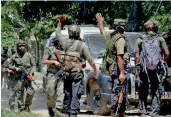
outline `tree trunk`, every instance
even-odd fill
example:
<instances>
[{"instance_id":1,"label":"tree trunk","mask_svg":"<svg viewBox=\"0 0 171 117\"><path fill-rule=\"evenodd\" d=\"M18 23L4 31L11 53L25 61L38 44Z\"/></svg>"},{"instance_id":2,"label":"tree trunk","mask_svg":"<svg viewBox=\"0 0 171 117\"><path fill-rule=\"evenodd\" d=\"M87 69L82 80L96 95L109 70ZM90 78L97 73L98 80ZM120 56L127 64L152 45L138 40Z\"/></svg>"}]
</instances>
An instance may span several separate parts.
<instances>
[{"instance_id":1,"label":"tree trunk","mask_svg":"<svg viewBox=\"0 0 171 117\"><path fill-rule=\"evenodd\" d=\"M140 1L129 1L129 7L130 11L129 14L128 22L126 30L129 32L138 32L139 30L140 22L141 24L142 9L141 3L143 2Z\"/></svg>"}]
</instances>

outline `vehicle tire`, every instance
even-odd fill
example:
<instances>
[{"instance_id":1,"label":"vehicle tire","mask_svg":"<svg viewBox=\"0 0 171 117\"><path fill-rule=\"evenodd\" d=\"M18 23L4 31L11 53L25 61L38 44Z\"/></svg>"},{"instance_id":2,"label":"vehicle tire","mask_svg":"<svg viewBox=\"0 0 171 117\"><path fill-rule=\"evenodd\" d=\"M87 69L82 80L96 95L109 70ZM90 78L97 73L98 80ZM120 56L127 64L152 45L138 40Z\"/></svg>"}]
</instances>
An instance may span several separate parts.
<instances>
[{"instance_id":1,"label":"vehicle tire","mask_svg":"<svg viewBox=\"0 0 171 117\"><path fill-rule=\"evenodd\" d=\"M94 84L90 84L92 85L88 87L90 88L89 99L88 97L92 111L95 115L108 115L110 114L110 110L107 106L105 99L103 99L100 95L100 98L96 98L97 94L101 94L101 91L99 86L96 80L95 82L92 83Z\"/></svg>"}]
</instances>

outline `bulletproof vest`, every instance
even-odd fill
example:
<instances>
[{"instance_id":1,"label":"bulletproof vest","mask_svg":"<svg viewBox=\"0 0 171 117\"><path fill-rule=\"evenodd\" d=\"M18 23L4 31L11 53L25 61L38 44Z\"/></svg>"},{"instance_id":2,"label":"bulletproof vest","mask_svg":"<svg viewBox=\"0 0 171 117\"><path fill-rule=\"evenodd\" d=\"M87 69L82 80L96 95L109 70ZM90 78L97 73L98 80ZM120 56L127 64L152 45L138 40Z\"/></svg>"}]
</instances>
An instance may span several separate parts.
<instances>
[{"instance_id":1,"label":"bulletproof vest","mask_svg":"<svg viewBox=\"0 0 171 117\"><path fill-rule=\"evenodd\" d=\"M141 37L142 41L141 45L141 49L140 60L142 65L145 69L149 69L152 70L156 69L159 64L159 61L160 63L162 57L161 56L161 45L159 40L160 36L159 35L151 36L147 36L145 35Z\"/></svg>"},{"instance_id":2,"label":"bulletproof vest","mask_svg":"<svg viewBox=\"0 0 171 117\"><path fill-rule=\"evenodd\" d=\"M107 39L106 44L106 61L110 64L108 65L114 64L112 63L116 61L116 55L114 55L113 52L116 54L116 50L115 46L116 42L119 38L124 38L125 40L125 37L124 36L120 34L115 34L117 35L113 35L110 39ZM127 49L126 47L125 49Z\"/></svg>"},{"instance_id":3,"label":"bulletproof vest","mask_svg":"<svg viewBox=\"0 0 171 117\"><path fill-rule=\"evenodd\" d=\"M81 60L82 62L81 57L81 46L83 42L79 40L75 40L71 46L70 46L66 52L64 63L64 66L66 70L79 72L82 71L82 65Z\"/></svg>"},{"instance_id":4,"label":"bulletproof vest","mask_svg":"<svg viewBox=\"0 0 171 117\"><path fill-rule=\"evenodd\" d=\"M14 56L13 65L17 67L21 67L21 66L25 68L29 74L30 72L32 67L31 62L31 58L30 53L26 52L21 58L18 54L19 53L16 53L12 56ZM17 79L20 78L22 73L20 72L16 72L15 75L16 80Z\"/></svg>"}]
</instances>

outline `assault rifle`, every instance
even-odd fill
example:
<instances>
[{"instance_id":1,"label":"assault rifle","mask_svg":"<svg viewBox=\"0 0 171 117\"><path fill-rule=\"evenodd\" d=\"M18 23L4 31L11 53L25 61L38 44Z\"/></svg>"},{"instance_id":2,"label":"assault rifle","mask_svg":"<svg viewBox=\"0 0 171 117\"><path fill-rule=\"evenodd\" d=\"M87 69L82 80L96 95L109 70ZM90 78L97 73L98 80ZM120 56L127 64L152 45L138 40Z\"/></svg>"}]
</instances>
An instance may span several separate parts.
<instances>
[{"instance_id":1,"label":"assault rifle","mask_svg":"<svg viewBox=\"0 0 171 117\"><path fill-rule=\"evenodd\" d=\"M121 106L124 98L126 96L127 90L126 92L126 87L127 83L125 78L125 81L121 84L113 89L114 93L118 93L118 105L116 110L116 114L115 117L119 117L119 113L118 113Z\"/></svg>"},{"instance_id":2,"label":"assault rifle","mask_svg":"<svg viewBox=\"0 0 171 117\"><path fill-rule=\"evenodd\" d=\"M30 75L26 69L22 66L18 67L20 68L22 73L21 74L21 82L28 81L32 82L31 81L37 86L38 89L39 87L32 77L31 75L30 77Z\"/></svg>"}]
</instances>

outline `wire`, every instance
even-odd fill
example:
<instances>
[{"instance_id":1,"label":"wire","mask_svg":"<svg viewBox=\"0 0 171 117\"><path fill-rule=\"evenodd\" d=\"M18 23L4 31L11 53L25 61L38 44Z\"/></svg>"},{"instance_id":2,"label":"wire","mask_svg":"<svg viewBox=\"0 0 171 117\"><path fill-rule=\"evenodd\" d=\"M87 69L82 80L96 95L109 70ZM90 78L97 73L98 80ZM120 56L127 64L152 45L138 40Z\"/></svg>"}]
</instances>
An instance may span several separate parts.
<instances>
[{"instance_id":1,"label":"wire","mask_svg":"<svg viewBox=\"0 0 171 117\"><path fill-rule=\"evenodd\" d=\"M168 20L169 15L170 17L171 10L170 10L164 23L161 29L162 29L161 32L163 32L165 24L167 24Z\"/></svg>"},{"instance_id":2,"label":"wire","mask_svg":"<svg viewBox=\"0 0 171 117\"><path fill-rule=\"evenodd\" d=\"M157 14L160 7L162 3L162 0L161 0L159 5L153 17L151 18L154 19L156 15Z\"/></svg>"}]
</instances>

